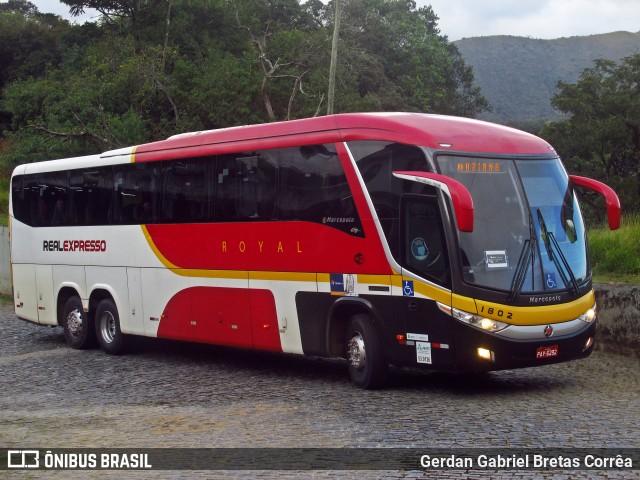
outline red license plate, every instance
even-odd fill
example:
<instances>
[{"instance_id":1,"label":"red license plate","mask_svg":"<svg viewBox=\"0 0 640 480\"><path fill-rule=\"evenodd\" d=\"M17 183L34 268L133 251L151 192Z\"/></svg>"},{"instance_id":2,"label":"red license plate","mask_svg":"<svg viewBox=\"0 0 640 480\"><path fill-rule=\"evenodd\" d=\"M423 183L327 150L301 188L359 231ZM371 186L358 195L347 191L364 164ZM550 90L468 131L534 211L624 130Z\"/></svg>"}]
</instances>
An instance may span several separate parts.
<instances>
[{"instance_id":1,"label":"red license plate","mask_svg":"<svg viewBox=\"0 0 640 480\"><path fill-rule=\"evenodd\" d=\"M558 345L553 345L551 346L546 346L537 348L536 353L536 359L542 359L554 357L558 356Z\"/></svg>"}]
</instances>

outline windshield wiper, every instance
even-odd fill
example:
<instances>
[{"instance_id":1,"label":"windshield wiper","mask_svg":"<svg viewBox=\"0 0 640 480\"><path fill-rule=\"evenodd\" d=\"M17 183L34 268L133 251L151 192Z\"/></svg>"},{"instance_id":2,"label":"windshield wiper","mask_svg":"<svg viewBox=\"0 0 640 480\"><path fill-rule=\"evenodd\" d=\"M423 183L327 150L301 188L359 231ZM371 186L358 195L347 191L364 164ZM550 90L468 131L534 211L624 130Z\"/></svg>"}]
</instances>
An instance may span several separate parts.
<instances>
[{"instance_id":1,"label":"windshield wiper","mask_svg":"<svg viewBox=\"0 0 640 480\"><path fill-rule=\"evenodd\" d=\"M536 246L536 237L534 225L530 214L529 219L530 238L525 240L517 265L511 285L510 290L510 294L508 300L512 301L518 298L524 285L529 259L532 263L532 289L534 280L533 275L533 265Z\"/></svg>"},{"instance_id":2,"label":"windshield wiper","mask_svg":"<svg viewBox=\"0 0 640 480\"><path fill-rule=\"evenodd\" d=\"M570 285L578 296L579 292L579 287L576 278L553 233L548 231L542 215L539 208L537 211L537 216L541 231L541 235L548 255L554 264L564 283L568 288ZM562 269L558 260L558 256L567 273ZM557 253L557 257L554 253L554 248ZM568 273L569 279L566 277Z\"/></svg>"}]
</instances>

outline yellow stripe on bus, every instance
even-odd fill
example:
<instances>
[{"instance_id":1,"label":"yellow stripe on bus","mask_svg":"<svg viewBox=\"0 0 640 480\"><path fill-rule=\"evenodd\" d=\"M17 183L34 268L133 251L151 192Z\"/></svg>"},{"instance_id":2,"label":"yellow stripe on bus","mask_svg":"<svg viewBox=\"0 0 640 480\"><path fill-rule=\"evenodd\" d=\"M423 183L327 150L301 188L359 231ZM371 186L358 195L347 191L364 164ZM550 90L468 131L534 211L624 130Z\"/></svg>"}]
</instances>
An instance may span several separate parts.
<instances>
[{"instance_id":1,"label":"yellow stripe on bus","mask_svg":"<svg viewBox=\"0 0 640 480\"><path fill-rule=\"evenodd\" d=\"M163 265L169 269L174 270L179 270L180 268L169 261L159 250L156 246L147 229L145 225L141 225L141 228L147 242L154 253Z\"/></svg>"},{"instance_id":2,"label":"yellow stripe on bus","mask_svg":"<svg viewBox=\"0 0 640 480\"><path fill-rule=\"evenodd\" d=\"M576 319L595 304L595 295L593 290L582 297L571 302L562 304L522 306L510 306L479 300L475 300L477 308L477 315L515 325L538 325L559 323Z\"/></svg>"},{"instance_id":3,"label":"yellow stripe on bus","mask_svg":"<svg viewBox=\"0 0 640 480\"><path fill-rule=\"evenodd\" d=\"M447 290L441 289L435 286L414 281L414 292L418 294L446 305L452 304L453 307L488 318L501 321L515 325L537 325L558 323L576 319L595 304L595 295L593 291L574 301L563 304L520 306L509 306L470 298L454 294ZM223 270L189 269L180 268L169 261L157 248L145 226L141 225L143 233L151 249L163 265L177 275L188 277L259 280L270 281L288 281L330 283L330 274L326 273L291 272L245 271ZM358 278L358 282L364 284L390 285L401 288L404 277L400 275L383 275L361 274Z\"/></svg>"}]
</instances>

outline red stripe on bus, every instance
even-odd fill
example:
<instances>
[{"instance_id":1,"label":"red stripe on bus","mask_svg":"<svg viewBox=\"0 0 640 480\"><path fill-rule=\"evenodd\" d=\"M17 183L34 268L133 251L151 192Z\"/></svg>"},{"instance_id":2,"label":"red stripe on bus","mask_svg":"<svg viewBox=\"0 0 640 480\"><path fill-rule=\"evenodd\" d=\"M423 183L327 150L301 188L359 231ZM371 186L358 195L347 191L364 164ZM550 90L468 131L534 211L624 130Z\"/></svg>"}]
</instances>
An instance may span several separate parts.
<instances>
[{"instance_id":1,"label":"red stripe on bus","mask_svg":"<svg viewBox=\"0 0 640 480\"><path fill-rule=\"evenodd\" d=\"M370 221L370 230L364 233L371 235L370 239L355 237L330 226L308 222L290 221L286 222L226 223L208 224L146 225L149 235L158 251L172 264L178 268L205 270L312 272L333 272L383 274L393 273Z\"/></svg>"}]
</instances>

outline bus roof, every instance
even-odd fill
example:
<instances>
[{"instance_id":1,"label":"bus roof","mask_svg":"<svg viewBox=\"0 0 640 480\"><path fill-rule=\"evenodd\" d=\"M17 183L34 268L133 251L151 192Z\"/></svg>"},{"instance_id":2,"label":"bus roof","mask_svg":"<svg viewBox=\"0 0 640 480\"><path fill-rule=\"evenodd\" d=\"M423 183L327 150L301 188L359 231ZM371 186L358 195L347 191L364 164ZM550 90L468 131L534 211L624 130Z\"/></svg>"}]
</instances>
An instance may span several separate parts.
<instances>
[{"instance_id":1,"label":"bus roof","mask_svg":"<svg viewBox=\"0 0 640 480\"><path fill-rule=\"evenodd\" d=\"M349 113L305 119L229 128L176 135L165 140L141 145L135 148L136 161L160 160L180 156L208 155L242 150L276 148L305 144L357 140L382 140L414 144L441 150L490 154L541 155L553 153L553 148L545 141L531 134L504 126L468 118L414 113ZM116 151L104 153L103 157L121 153Z\"/></svg>"}]
</instances>

